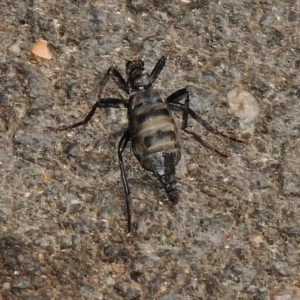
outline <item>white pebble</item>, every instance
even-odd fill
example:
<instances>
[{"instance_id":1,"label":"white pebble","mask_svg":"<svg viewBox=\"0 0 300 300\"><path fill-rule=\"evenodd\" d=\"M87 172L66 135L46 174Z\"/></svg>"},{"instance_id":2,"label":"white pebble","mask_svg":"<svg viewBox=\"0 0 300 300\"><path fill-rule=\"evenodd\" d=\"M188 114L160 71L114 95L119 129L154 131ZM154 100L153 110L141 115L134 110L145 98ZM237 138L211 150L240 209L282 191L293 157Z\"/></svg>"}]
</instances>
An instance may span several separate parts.
<instances>
[{"instance_id":1,"label":"white pebble","mask_svg":"<svg viewBox=\"0 0 300 300\"><path fill-rule=\"evenodd\" d=\"M244 90L240 87L237 87L228 92L227 97L229 107L232 113L240 119L241 123L246 124L248 124L252 122L256 119L260 112L260 108L258 103L256 99L248 92Z\"/></svg>"}]
</instances>

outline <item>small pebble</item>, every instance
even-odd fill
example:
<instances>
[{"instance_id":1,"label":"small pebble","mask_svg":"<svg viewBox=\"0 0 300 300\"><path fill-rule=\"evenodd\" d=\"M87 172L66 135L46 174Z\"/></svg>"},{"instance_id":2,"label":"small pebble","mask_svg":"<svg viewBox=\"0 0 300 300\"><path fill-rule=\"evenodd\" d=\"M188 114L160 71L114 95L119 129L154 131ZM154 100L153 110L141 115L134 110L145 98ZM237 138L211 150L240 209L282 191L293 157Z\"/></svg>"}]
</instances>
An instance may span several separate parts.
<instances>
[{"instance_id":1,"label":"small pebble","mask_svg":"<svg viewBox=\"0 0 300 300\"><path fill-rule=\"evenodd\" d=\"M20 44L19 43L15 43L9 47L8 50L8 51L17 56L19 56L21 52Z\"/></svg>"},{"instance_id":2,"label":"small pebble","mask_svg":"<svg viewBox=\"0 0 300 300\"><path fill-rule=\"evenodd\" d=\"M256 99L248 92L244 90L240 87L237 87L228 92L227 97L228 102L230 110L235 116L239 118L241 123L245 124L249 124L251 123L256 119L260 112L260 108L258 103Z\"/></svg>"},{"instance_id":3,"label":"small pebble","mask_svg":"<svg viewBox=\"0 0 300 300\"><path fill-rule=\"evenodd\" d=\"M38 57L46 59L51 59L52 57L52 56L48 48L48 42L45 40L37 40L32 46L30 50L32 54Z\"/></svg>"}]
</instances>

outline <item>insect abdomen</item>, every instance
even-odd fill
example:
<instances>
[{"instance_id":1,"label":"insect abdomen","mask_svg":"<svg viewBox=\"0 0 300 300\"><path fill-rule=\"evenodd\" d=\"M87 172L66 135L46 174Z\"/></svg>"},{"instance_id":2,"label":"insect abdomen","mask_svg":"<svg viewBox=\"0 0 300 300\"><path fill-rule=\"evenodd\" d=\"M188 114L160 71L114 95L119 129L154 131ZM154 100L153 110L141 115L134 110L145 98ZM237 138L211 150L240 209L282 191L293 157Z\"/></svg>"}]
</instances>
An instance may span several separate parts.
<instances>
[{"instance_id":1,"label":"insect abdomen","mask_svg":"<svg viewBox=\"0 0 300 300\"><path fill-rule=\"evenodd\" d=\"M147 103L135 109L129 117L129 125L132 135L132 148L135 155L144 168L157 174L169 172L174 170L180 159L181 153L180 137L172 113L167 104L161 100L154 103Z\"/></svg>"}]
</instances>

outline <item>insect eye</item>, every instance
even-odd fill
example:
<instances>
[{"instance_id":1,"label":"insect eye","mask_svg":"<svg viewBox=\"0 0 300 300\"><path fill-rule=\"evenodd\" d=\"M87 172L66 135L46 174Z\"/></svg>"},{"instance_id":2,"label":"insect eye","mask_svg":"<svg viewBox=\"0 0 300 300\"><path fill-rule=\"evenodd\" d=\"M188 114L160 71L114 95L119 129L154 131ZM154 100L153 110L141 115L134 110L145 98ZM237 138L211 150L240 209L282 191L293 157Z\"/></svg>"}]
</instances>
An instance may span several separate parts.
<instances>
[{"instance_id":1,"label":"insect eye","mask_svg":"<svg viewBox=\"0 0 300 300\"><path fill-rule=\"evenodd\" d=\"M132 61L127 61L126 65L126 69L130 68L130 66L132 63Z\"/></svg>"}]
</instances>

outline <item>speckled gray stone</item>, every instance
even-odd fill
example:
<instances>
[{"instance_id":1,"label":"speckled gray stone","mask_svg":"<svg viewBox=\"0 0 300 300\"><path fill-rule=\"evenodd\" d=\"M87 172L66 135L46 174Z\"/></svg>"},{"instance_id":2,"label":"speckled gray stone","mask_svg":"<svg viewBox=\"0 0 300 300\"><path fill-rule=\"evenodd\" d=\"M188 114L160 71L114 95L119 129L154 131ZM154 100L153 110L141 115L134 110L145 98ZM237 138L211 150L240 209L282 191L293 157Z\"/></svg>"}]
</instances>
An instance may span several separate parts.
<instances>
[{"instance_id":1,"label":"speckled gray stone","mask_svg":"<svg viewBox=\"0 0 300 300\"><path fill-rule=\"evenodd\" d=\"M14 1L6 0L1 4L0 72L0 294L4 300L27 299L117 299L196 299L274 299L299 293L295 286L299 280L300 207L299 202L299 29L300 1L115 1ZM101 109L87 126L59 133L44 131L45 127L71 123L83 119L96 99L97 84L111 65L117 67L124 76L126 61L136 54L144 59L146 68L149 72L162 55L168 55L167 64L154 86L165 97L180 88L188 86L192 108L214 127L223 132L245 140L245 145L222 140L208 132L199 123L189 120L189 129L198 134L207 142L230 156L227 160L217 156L183 134L183 158L177 169L180 200L177 206L170 205L164 191L154 176L141 167L128 147L124 156L132 194L133 216L136 232L127 237L124 195L117 158L118 142L127 125L127 109ZM250 131L240 127L238 119L228 111L227 92L240 85L255 97L260 107L260 113ZM48 40L53 59L32 64L29 49L38 38ZM126 97L111 82L104 93L106 97ZM260 237L260 243L250 242L256 236ZM181 114L175 113L179 127Z\"/></svg>"}]
</instances>

